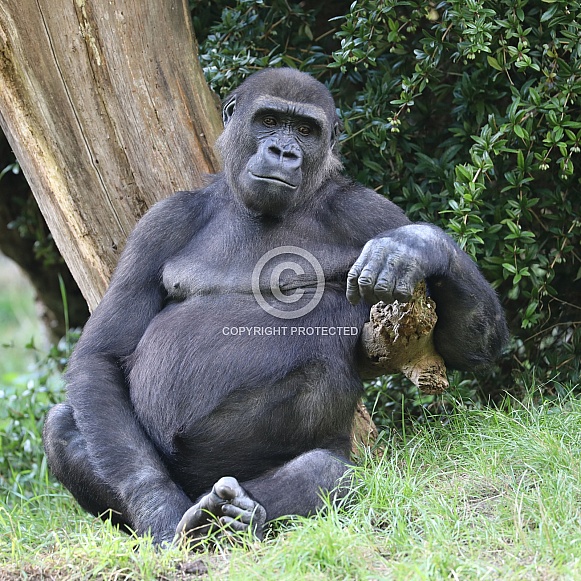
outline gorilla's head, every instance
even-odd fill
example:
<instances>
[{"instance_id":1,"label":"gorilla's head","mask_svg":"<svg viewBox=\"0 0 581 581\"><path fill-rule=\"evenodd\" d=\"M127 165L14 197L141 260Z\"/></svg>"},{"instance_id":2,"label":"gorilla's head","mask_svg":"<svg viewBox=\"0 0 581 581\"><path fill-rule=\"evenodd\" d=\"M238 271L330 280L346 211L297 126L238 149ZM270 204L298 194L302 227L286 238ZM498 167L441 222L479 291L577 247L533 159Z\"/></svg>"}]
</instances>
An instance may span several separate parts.
<instances>
[{"instance_id":1,"label":"gorilla's head","mask_svg":"<svg viewBox=\"0 0 581 581\"><path fill-rule=\"evenodd\" d=\"M278 215L310 198L333 173L340 171L341 165L336 153L339 123L333 98L325 86L307 74L291 69L267 69L252 75L225 99L223 107L224 131L217 143L223 158L225 173L230 187L250 210L261 215Z\"/></svg>"}]
</instances>

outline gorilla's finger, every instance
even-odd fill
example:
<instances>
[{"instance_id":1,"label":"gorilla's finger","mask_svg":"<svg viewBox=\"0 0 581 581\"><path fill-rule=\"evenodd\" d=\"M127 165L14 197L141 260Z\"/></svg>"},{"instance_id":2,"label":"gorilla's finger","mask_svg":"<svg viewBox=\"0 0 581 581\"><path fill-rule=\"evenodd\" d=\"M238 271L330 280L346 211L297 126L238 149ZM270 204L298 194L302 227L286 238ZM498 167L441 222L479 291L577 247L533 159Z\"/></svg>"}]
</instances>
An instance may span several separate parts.
<instances>
[{"instance_id":1,"label":"gorilla's finger","mask_svg":"<svg viewBox=\"0 0 581 581\"><path fill-rule=\"evenodd\" d=\"M394 291L394 298L401 302L407 302L411 300L415 287L422 279L422 274L415 269L410 268L399 278Z\"/></svg>"},{"instance_id":2,"label":"gorilla's finger","mask_svg":"<svg viewBox=\"0 0 581 581\"><path fill-rule=\"evenodd\" d=\"M243 522L249 523L251 520L254 513L254 505L250 510L246 509L240 508L231 504L227 504L222 507L222 511L225 516L235 519L241 520Z\"/></svg>"},{"instance_id":3,"label":"gorilla's finger","mask_svg":"<svg viewBox=\"0 0 581 581\"><path fill-rule=\"evenodd\" d=\"M243 510L252 512L256 509L257 503L245 494L244 496L240 496L235 498L227 504Z\"/></svg>"},{"instance_id":4,"label":"gorilla's finger","mask_svg":"<svg viewBox=\"0 0 581 581\"><path fill-rule=\"evenodd\" d=\"M357 305L362 297L359 285L359 280L362 272L369 262L369 260L372 250L372 241L368 241L365 245L358 258L349 271L347 278L347 285L346 296L349 302L353 305Z\"/></svg>"},{"instance_id":5,"label":"gorilla's finger","mask_svg":"<svg viewBox=\"0 0 581 581\"><path fill-rule=\"evenodd\" d=\"M375 278L370 276L361 276L359 279L359 290L360 294L367 304L375 304L377 301L374 290L375 288Z\"/></svg>"},{"instance_id":6,"label":"gorilla's finger","mask_svg":"<svg viewBox=\"0 0 581 581\"><path fill-rule=\"evenodd\" d=\"M358 260L351 268L347 277L347 284L346 295L349 302L353 305L357 305L361 299L361 295L359 285L359 279L362 271L367 261Z\"/></svg>"},{"instance_id":7,"label":"gorilla's finger","mask_svg":"<svg viewBox=\"0 0 581 581\"><path fill-rule=\"evenodd\" d=\"M196 505L184 513L176 528L176 532L184 532L191 529L201 525L207 522L207 517L203 510L199 509Z\"/></svg>"},{"instance_id":8,"label":"gorilla's finger","mask_svg":"<svg viewBox=\"0 0 581 581\"><path fill-rule=\"evenodd\" d=\"M239 532L243 532L249 529L249 522L245 522L226 516L220 517L220 523L225 527L233 531Z\"/></svg>"},{"instance_id":9,"label":"gorilla's finger","mask_svg":"<svg viewBox=\"0 0 581 581\"><path fill-rule=\"evenodd\" d=\"M348 275L347 282L346 295L347 299L351 304L355 306L359 303L361 298L359 290L358 279L359 274L351 270Z\"/></svg>"},{"instance_id":10,"label":"gorilla's finger","mask_svg":"<svg viewBox=\"0 0 581 581\"><path fill-rule=\"evenodd\" d=\"M208 520L209 516L205 511L192 507L184 515L176 527L173 543L178 544L185 540L193 538L200 538L209 534L215 526L215 525Z\"/></svg>"},{"instance_id":11,"label":"gorilla's finger","mask_svg":"<svg viewBox=\"0 0 581 581\"><path fill-rule=\"evenodd\" d=\"M374 293L377 299L387 303L392 303L394 299L394 289L396 284L392 266L389 265L381 271L377 279L374 289Z\"/></svg>"},{"instance_id":12,"label":"gorilla's finger","mask_svg":"<svg viewBox=\"0 0 581 581\"><path fill-rule=\"evenodd\" d=\"M375 294L375 288L377 281L379 275L385 267L385 249L381 246L373 247L373 250L370 255L369 260L361 272L358 282L359 284L359 292L368 304L375 304L378 300Z\"/></svg>"},{"instance_id":13,"label":"gorilla's finger","mask_svg":"<svg viewBox=\"0 0 581 581\"><path fill-rule=\"evenodd\" d=\"M220 505L223 513L225 507L230 505L244 510L253 511L259 505L251 498L250 498L245 490L238 482L236 478L232 477L223 477L213 486L213 493L219 496L220 500L221 498ZM223 503L225 499L227 502Z\"/></svg>"}]
</instances>

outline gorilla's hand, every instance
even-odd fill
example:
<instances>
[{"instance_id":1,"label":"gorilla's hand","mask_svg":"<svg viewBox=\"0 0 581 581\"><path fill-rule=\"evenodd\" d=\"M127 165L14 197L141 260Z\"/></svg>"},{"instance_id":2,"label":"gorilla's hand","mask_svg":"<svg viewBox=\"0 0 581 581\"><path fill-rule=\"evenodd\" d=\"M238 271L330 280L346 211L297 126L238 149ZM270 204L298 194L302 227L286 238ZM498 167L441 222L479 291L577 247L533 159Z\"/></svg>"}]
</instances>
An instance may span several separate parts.
<instances>
[{"instance_id":1,"label":"gorilla's hand","mask_svg":"<svg viewBox=\"0 0 581 581\"><path fill-rule=\"evenodd\" d=\"M368 304L374 304L380 301L390 303L395 300L406 301L410 299L417 283L432 276L445 276L449 273L451 260L456 246L444 232L433 226L420 224L413 224L400 227L366 243L359 257L348 273L346 296L350 303L357 304L362 297Z\"/></svg>"},{"instance_id":2,"label":"gorilla's hand","mask_svg":"<svg viewBox=\"0 0 581 581\"><path fill-rule=\"evenodd\" d=\"M223 477L215 483L211 492L202 497L196 504L186 511L177 526L174 541L176 543L203 538L215 531L220 531L224 534L243 532L250 530L257 539L262 540L263 536L263 530L266 519L266 511L260 504L250 498L234 477Z\"/></svg>"}]
</instances>

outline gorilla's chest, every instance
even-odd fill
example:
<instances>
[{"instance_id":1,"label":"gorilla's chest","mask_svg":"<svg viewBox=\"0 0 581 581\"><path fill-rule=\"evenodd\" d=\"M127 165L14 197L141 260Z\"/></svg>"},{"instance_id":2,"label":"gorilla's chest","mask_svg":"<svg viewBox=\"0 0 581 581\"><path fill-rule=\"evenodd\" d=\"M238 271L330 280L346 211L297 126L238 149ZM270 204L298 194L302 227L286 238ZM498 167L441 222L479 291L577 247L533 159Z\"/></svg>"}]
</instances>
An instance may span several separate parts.
<instances>
[{"instance_id":1,"label":"gorilla's chest","mask_svg":"<svg viewBox=\"0 0 581 581\"><path fill-rule=\"evenodd\" d=\"M170 299L180 301L192 296L219 295L252 295L258 293L274 293L280 296L296 296L297 290L304 289L328 288L330 283L344 283L349 267L358 255L358 249L325 241L322 235L310 237L287 231L267 234L241 232L226 228L199 234L177 255L165 263L162 273L163 284Z\"/></svg>"},{"instance_id":2,"label":"gorilla's chest","mask_svg":"<svg viewBox=\"0 0 581 581\"><path fill-rule=\"evenodd\" d=\"M200 253L195 251L183 253L167 262L163 269L162 278L163 284L170 298L180 300L193 296L226 294L231 293L249 293L251 286L247 269L238 264L234 264L223 255L216 255L212 257L205 256Z\"/></svg>"}]
</instances>

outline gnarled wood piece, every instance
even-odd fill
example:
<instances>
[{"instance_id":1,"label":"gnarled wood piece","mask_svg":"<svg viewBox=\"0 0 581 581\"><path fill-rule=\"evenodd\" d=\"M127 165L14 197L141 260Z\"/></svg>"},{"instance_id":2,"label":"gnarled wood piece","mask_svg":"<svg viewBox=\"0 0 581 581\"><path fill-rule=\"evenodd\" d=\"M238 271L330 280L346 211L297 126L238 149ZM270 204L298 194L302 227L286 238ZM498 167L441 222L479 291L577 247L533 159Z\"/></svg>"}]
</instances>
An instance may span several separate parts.
<instances>
[{"instance_id":1,"label":"gnarled wood piece","mask_svg":"<svg viewBox=\"0 0 581 581\"><path fill-rule=\"evenodd\" d=\"M405 303L395 301L390 304L380 302L373 306L370 313L370 321L364 325L360 342L364 364L362 374L363 378L371 378L386 374L402 372L424 393L439 394L448 388L445 363L435 349L433 341L433 332L437 319L434 301L426 295L426 285L422 282L416 287L412 299ZM352 432L353 450L360 444L371 445L377 436L377 428L361 402L356 414Z\"/></svg>"},{"instance_id":2,"label":"gnarled wood piece","mask_svg":"<svg viewBox=\"0 0 581 581\"><path fill-rule=\"evenodd\" d=\"M375 376L390 373L403 372L423 393L436 394L441 393L449 387L444 361L436 351L433 342L433 331L437 318L434 301L426 295L425 282L416 287L412 300L406 303L395 301L391 304L380 302L372 307L369 322L364 325L361 340L361 344L367 364L365 371Z\"/></svg>"}]
</instances>

